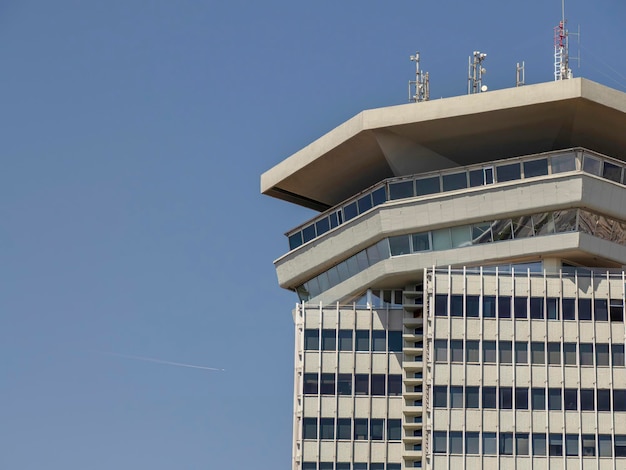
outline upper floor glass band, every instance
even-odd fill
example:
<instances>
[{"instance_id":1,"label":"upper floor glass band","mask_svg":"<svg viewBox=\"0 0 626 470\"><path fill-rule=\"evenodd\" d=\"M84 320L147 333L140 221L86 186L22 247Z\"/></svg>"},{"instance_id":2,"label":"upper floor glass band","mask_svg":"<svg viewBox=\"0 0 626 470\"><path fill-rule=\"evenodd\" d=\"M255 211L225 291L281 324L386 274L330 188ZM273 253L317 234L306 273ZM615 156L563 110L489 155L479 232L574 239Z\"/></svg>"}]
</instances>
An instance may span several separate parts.
<instances>
[{"instance_id":1,"label":"upper floor glass band","mask_svg":"<svg viewBox=\"0 0 626 470\"><path fill-rule=\"evenodd\" d=\"M561 173L577 171L597 176L626 186L626 163L582 148L574 148L560 151L519 157L409 176L387 179L357 195L319 215L287 233L290 251L320 236L342 224L376 207L389 201L428 196L439 193L497 184Z\"/></svg>"}]
</instances>

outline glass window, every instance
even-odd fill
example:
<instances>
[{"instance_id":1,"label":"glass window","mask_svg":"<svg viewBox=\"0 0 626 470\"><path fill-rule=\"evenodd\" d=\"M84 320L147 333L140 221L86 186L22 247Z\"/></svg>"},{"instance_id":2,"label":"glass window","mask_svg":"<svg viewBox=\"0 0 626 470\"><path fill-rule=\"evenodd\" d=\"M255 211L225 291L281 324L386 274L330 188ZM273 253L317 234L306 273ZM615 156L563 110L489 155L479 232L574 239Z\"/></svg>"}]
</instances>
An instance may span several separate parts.
<instances>
[{"instance_id":1,"label":"glass window","mask_svg":"<svg viewBox=\"0 0 626 470\"><path fill-rule=\"evenodd\" d=\"M501 364L512 364L512 341L499 341L499 358Z\"/></svg>"},{"instance_id":2,"label":"glass window","mask_svg":"<svg viewBox=\"0 0 626 470\"><path fill-rule=\"evenodd\" d=\"M557 434L551 433L549 436L549 456L563 456L563 441L562 443L563 438L562 434Z\"/></svg>"},{"instance_id":3,"label":"glass window","mask_svg":"<svg viewBox=\"0 0 626 470\"><path fill-rule=\"evenodd\" d=\"M537 297L530 297L530 318L535 319L544 319L544 305L543 298Z\"/></svg>"},{"instance_id":4,"label":"glass window","mask_svg":"<svg viewBox=\"0 0 626 470\"><path fill-rule=\"evenodd\" d=\"M529 435L526 433L515 433L515 439L516 455L529 455Z\"/></svg>"},{"instance_id":5,"label":"glass window","mask_svg":"<svg viewBox=\"0 0 626 470\"><path fill-rule=\"evenodd\" d=\"M333 470L334 468L334 463L332 462L320 462L319 466L319 470Z\"/></svg>"},{"instance_id":6,"label":"glass window","mask_svg":"<svg viewBox=\"0 0 626 470\"><path fill-rule=\"evenodd\" d=\"M564 400L565 410L578 410L578 389L566 388L564 391Z\"/></svg>"},{"instance_id":7,"label":"glass window","mask_svg":"<svg viewBox=\"0 0 626 470\"><path fill-rule=\"evenodd\" d=\"M463 362L463 340L450 340L450 362Z\"/></svg>"},{"instance_id":8,"label":"glass window","mask_svg":"<svg viewBox=\"0 0 626 470\"><path fill-rule=\"evenodd\" d=\"M497 455L497 446L496 433L483 432L483 455Z\"/></svg>"},{"instance_id":9,"label":"glass window","mask_svg":"<svg viewBox=\"0 0 626 470\"><path fill-rule=\"evenodd\" d=\"M525 297L515 297L514 300L514 304L515 318L526 318L528 317L527 310L527 298Z\"/></svg>"},{"instance_id":10,"label":"glass window","mask_svg":"<svg viewBox=\"0 0 626 470\"><path fill-rule=\"evenodd\" d=\"M591 303L591 299L586 298L578 299L578 308L579 320L592 320Z\"/></svg>"},{"instance_id":11,"label":"glass window","mask_svg":"<svg viewBox=\"0 0 626 470\"><path fill-rule=\"evenodd\" d=\"M446 316L448 315L447 306L447 295L437 294L435 297L435 316Z\"/></svg>"},{"instance_id":12,"label":"glass window","mask_svg":"<svg viewBox=\"0 0 626 470\"><path fill-rule=\"evenodd\" d=\"M597 411L610 411L611 404L610 401L610 390L602 389L597 389Z\"/></svg>"},{"instance_id":13,"label":"glass window","mask_svg":"<svg viewBox=\"0 0 626 470\"><path fill-rule=\"evenodd\" d=\"M450 386L450 408L463 408L464 404L464 395L462 386Z\"/></svg>"},{"instance_id":14,"label":"glass window","mask_svg":"<svg viewBox=\"0 0 626 470\"><path fill-rule=\"evenodd\" d=\"M316 231L318 236L330 230L330 223L328 217L325 217L316 222L315 227L316 225Z\"/></svg>"},{"instance_id":15,"label":"glass window","mask_svg":"<svg viewBox=\"0 0 626 470\"><path fill-rule=\"evenodd\" d=\"M563 172L572 171L576 171L576 157L574 153L570 153L566 154L558 155L551 157L551 169L553 174Z\"/></svg>"},{"instance_id":16,"label":"glass window","mask_svg":"<svg viewBox=\"0 0 626 470\"><path fill-rule=\"evenodd\" d=\"M555 365L561 365L561 343L554 342L550 342L548 345L548 364Z\"/></svg>"},{"instance_id":17,"label":"glass window","mask_svg":"<svg viewBox=\"0 0 626 470\"><path fill-rule=\"evenodd\" d=\"M560 388L550 388L548 391L548 410L562 410L562 396Z\"/></svg>"},{"instance_id":18,"label":"glass window","mask_svg":"<svg viewBox=\"0 0 626 470\"><path fill-rule=\"evenodd\" d=\"M583 366L593 366L594 355L593 352L593 343L581 343L579 347L580 349L580 359L579 363Z\"/></svg>"},{"instance_id":19,"label":"glass window","mask_svg":"<svg viewBox=\"0 0 626 470\"><path fill-rule=\"evenodd\" d=\"M458 431L450 431L449 440L450 454L463 454L463 433Z\"/></svg>"},{"instance_id":20,"label":"glass window","mask_svg":"<svg viewBox=\"0 0 626 470\"><path fill-rule=\"evenodd\" d=\"M545 344L542 342L531 342L531 360L532 364L545 364Z\"/></svg>"},{"instance_id":21,"label":"glass window","mask_svg":"<svg viewBox=\"0 0 626 470\"><path fill-rule=\"evenodd\" d=\"M614 444L614 453L615 457L626 457L626 435L618 435L616 434L614 438L615 439Z\"/></svg>"},{"instance_id":22,"label":"glass window","mask_svg":"<svg viewBox=\"0 0 626 470\"><path fill-rule=\"evenodd\" d=\"M545 389L543 388L532 388L531 392L532 406L532 410L546 410Z\"/></svg>"},{"instance_id":23,"label":"glass window","mask_svg":"<svg viewBox=\"0 0 626 470\"><path fill-rule=\"evenodd\" d=\"M596 366L609 366L609 344L603 343L605 344L596 344Z\"/></svg>"},{"instance_id":24,"label":"glass window","mask_svg":"<svg viewBox=\"0 0 626 470\"><path fill-rule=\"evenodd\" d=\"M349 418L337 418L337 440L350 440L352 435L352 420Z\"/></svg>"},{"instance_id":25,"label":"glass window","mask_svg":"<svg viewBox=\"0 0 626 470\"><path fill-rule=\"evenodd\" d=\"M303 377L303 394L318 394L318 373L305 373Z\"/></svg>"},{"instance_id":26,"label":"glass window","mask_svg":"<svg viewBox=\"0 0 626 470\"><path fill-rule=\"evenodd\" d=\"M385 330L372 330L372 351L383 352L387 350Z\"/></svg>"},{"instance_id":27,"label":"glass window","mask_svg":"<svg viewBox=\"0 0 626 470\"><path fill-rule=\"evenodd\" d=\"M480 441L478 432L466 432L465 437L465 454L476 455L480 453L479 446Z\"/></svg>"},{"instance_id":28,"label":"glass window","mask_svg":"<svg viewBox=\"0 0 626 470\"><path fill-rule=\"evenodd\" d=\"M337 387L337 395L352 395L352 374L343 374L338 374Z\"/></svg>"},{"instance_id":29,"label":"glass window","mask_svg":"<svg viewBox=\"0 0 626 470\"><path fill-rule=\"evenodd\" d=\"M433 406L436 408L447 408L447 396L448 392L447 390L447 386L433 386Z\"/></svg>"},{"instance_id":30,"label":"glass window","mask_svg":"<svg viewBox=\"0 0 626 470\"><path fill-rule=\"evenodd\" d=\"M496 363L496 341L483 341L483 363Z\"/></svg>"},{"instance_id":31,"label":"glass window","mask_svg":"<svg viewBox=\"0 0 626 470\"><path fill-rule=\"evenodd\" d=\"M418 196L431 194L440 192L440 185L439 176L434 176L434 177L419 179L416 182L416 187Z\"/></svg>"},{"instance_id":32,"label":"glass window","mask_svg":"<svg viewBox=\"0 0 626 470\"><path fill-rule=\"evenodd\" d=\"M499 447L500 455L513 455L513 433L500 433L499 438Z\"/></svg>"},{"instance_id":33,"label":"glass window","mask_svg":"<svg viewBox=\"0 0 626 470\"><path fill-rule=\"evenodd\" d=\"M498 297L498 318L511 318L511 297Z\"/></svg>"},{"instance_id":34,"label":"glass window","mask_svg":"<svg viewBox=\"0 0 626 470\"><path fill-rule=\"evenodd\" d=\"M580 393L581 409L583 411L593 411L595 407L594 406L594 389L581 389Z\"/></svg>"},{"instance_id":35,"label":"glass window","mask_svg":"<svg viewBox=\"0 0 626 470\"><path fill-rule=\"evenodd\" d=\"M463 189L467 187L467 179L466 172L464 171L459 173L444 175L442 176L443 184L443 191L450 191L454 190Z\"/></svg>"},{"instance_id":36,"label":"glass window","mask_svg":"<svg viewBox=\"0 0 626 470\"><path fill-rule=\"evenodd\" d=\"M344 221L347 221L352 219L358 215L358 211L356 201L349 204L343 208L343 217Z\"/></svg>"},{"instance_id":37,"label":"glass window","mask_svg":"<svg viewBox=\"0 0 626 470\"><path fill-rule=\"evenodd\" d=\"M598 437L598 455L601 457L612 457L612 444L611 435L602 435L601 433Z\"/></svg>"},{"instance_id":38,"label":"glass window","mask_svg":"<svg viewBox=\"0 0 626 470\"><path fill-rule=\"evenodd\" d=\"M370 351L369 337L370 338L369 334L369 330L356 330L356 351Z\"/></svg>"},{"instance_id":39,"label":"glass window","mask_svg":"<svg viewBox=\"0 0 626 470\"><path fill-rule=\"evenodd\" d=\"M466 246L470 246L472 243L472 236L471 231L469 226L463 226L459 227L454 227L450 228L451 239L451 243L453 248Z\"/></svg>"},{"instance_id":40,"label":"glass window","mask_svg":"<svg viewBox=\"0 0 626 470\"><path fill-rule=\"evenodd\" d=\"M450 315L453 317L463 317L463 295L452 295L450 301Z\"/></svg>"},{"instance_id":41,"label":"glass window","mask_svg":"<svg viewBox=\"0 0 626 470\"><path fill-rule=\"evenodd\" d=\"M469 363L479 363L480 359L479 341L469 340L466 343L466 361Z\"/></svg>"},{"instance_id":42,"label":"glass window","mask_svg":"<svg viewBox=\"0 0 626 470\"><path fill-rule=\"evenodd\" d=\"M595 435L591 434L582 434L582 456L596 456Z\"/></svg>"},{"instance_id":43,"label":"glass window","mask_svg":"<svg viewBox=\"0 0 626 470\"><path fill-rule=\"evenodd\" d=\"M432 238L433 250L446 250L452 248L452 242L450 233L450 229L446 228L445 229L435 230L431 232Z\"/></svg>"},{"instance_id":44,"label":"glass window","mask_svg":"<svg viewBox=\"0 0 626 470\"><path fill-rule=\"evenodd\" d=\"M566 456L578 456L578 448L579 440L578 442L579 436L576 434L566 434L565 437Z\"/></svg>"},{"instance_id":45,"label":"glass window","mask_svg":"<svg viewBox=\"0 0 626 470\"><path fill-rule=\"evenodd\" d=\"M624 366L625 362L624 345L622 344L611 344L612 354L612 365L615 367L620 366Z\"/></svg>"},{"instance_id":46,"label":"glass window","mask_svg":"<svg viewBox=\"0 0 626 470\"><path fill-rule=\"evenodd\" d=\"M583 171L595 175L600 176L601 173L602 161L585 153L583 163Z\"/></svg>"},{"instance_id":47,"label":"glass window","mask_svg":"<svg viewBox=\"0 0 626 470\"><path fill-rule=\"evenodd\" d=\"M430 242L430 236L428 232L424 233L415 234L411 235L412 239L412 247L414 252L424 251L428 251L431 249Z\"/></svg>"},{"instance_id":48,"label":"glass window","mask_svg":"<svg viewBox=\"0 0 626 470\"><path fill-rule=\"evenodd\" d=\"M562 298L563 320L576 320L575 309L575 299L571 298Z\"/></svg>"},{"instance_id":49,"label":"glass window","mask_svg":"<svg viewBox=\"0 0 626 470\"><path fill-rule=\"evenodd\" d=\"M369 395L369 374L355 374L355 383L354 381L355 393L357 395Z\"/></svg>"},{"instance_id":50,"label":"glass window","mask_svg":"<svg viewBox=\"0 0 626 470\"><path fill-rule=\"evenodd\" d=\"M496 168L496 176L498 182L502 182L520 179L521 178L520 165L519 163L514 163L510 164L498 165Z\"/></svg>"},{"instance_id":51,"label":"glass window","mask_svg":"<svg viewBox=\"0 0 626 470\"><path fill-rule=\"evenodd\" d=\"M339 330L339 351L352 351L353 349L352 343L353 335L352 330Z\"/></svg>"},{"instance_id":52,"label":"glass window","mask_svg":"<svg viewBox=\"0 0 626 470\"><path fill-rule=\"evenodd\" d=\"M401 235L397 236L389 237L389 243L391 255L394 256L402 255L411 253L410 246L410 235Z\"/></svg>"},{"instance_id":53,"label":"glass window","mask_svg":"<svg viewBox=\"0 0 626 470\"><path fill-rule=\"evenodd\" d=\"M576 343L564 343L563 345L564 365L577 365L577 358Z\"/></svg>"},{"instance_id":54,"label":"glass window","mask_svg":"<svg viewBox=\"0 0 626 470\"><path fill-rule=\"evenodd\" d=\"M447 454L447 433L444 431L433 431L433 453L440 453Z\"/></svg>"},{"instance_id":55,"label":"glass window","mask_svg":"<svg viewBox=\"0 0 626 470\"><path fill-rule=\"evenodd\" d=\"M304 342L305 350L319 350L319 330L315 329L305 329L304 336Z\"/></svg>"},{"instance_id":56,"label":"glass window","mask_svg":"<svg viewBox=\"0 0 626 470\"><path fill-rule=\"evenodd\" d=\"M316 225L312 224L303 229L302 232L303 236L303 240L305 243L315 238L316 237L315 230L315 226Z\"/></svg>"},{"instance_id":57,"label":"glass window","mask_svg":"<svg viewBox=\"0 0 626 470\"><path fill-rule=\"evenodd\" d=\"M516 364L528 364L528 342L515 342L515 348Z\"/></svg>"},{"instance_id":58,"label":"glass window","mask_svg":"<svg viewBox=\"0 0 626 470\"><path fill-rule=\"evenodd\" d=\"M519 410L524 410L528 409L528 388L523 388L517 387L515 390L515 408Z\"/></svg>"},{"instance_id":59,"label":"glass window","mask_svg":"<svg viewBox=\"0 0 626 470\"><path fill-rule=\"evenodd\" d=\"M317 439L317 418L303 418L303 439Z\"/></svg>"},{"instance_id":60,"label":"glass window","mask_svg":"<svg viewBox=\"0 0 626 470\"><path fill-rule=\"evenodd\" d=\"M368 419L359 418L354 420L354 440L368 440Z\"/></svg>"},{"instance_id":61,"label":"glass window","mask_svg":"<svg viewBox=\"0 0 626 470\"><path fill-rule=\"evenodd\" d=\"M393 396L398 396L402 394L402 374L390 374L388 377L388 395Z\"/></svg>"},{"instance_id":62,"label":"glass window","mask_svg":"<svg viewBox=\"0 0 626 470\"><path fill-rule=\"evenodd\" d=\"M546 456L546 438L545 434L534 433L532 437L533 456Z\"/></svg>"},{"instance_id":63,"label":"glass window","mask_svg":"<svg viewBox=\"0 0 626 470\"><path fill-rule=\"evenodd\" d=\"M303 243L302 236L302 232L298 232L294 234L293 234L288 237L290 250L292 250L302 245Z\"/></svg>"},{"instance_id":64,"label":"glass window","mask_svg":"<svg viewBox=\"0 0 626 470\"><path fill-rule=\"evenodd\" d=\"M466 398L465 403L465 408L479 408L479 387L466 387L465 394Z\"/></svg>"},{"instance_id":65,"label":"glass window","mask_svg":"<svg viewBox=\"0 0 626 470\"><path fill-rule=\"evenodd\" d=\"M400 199L409 198L414 196L414 189L412 180L405 181L399 182L389 184L389 200L395 200Z\"/></svg>"},{"instance_id":66,"label":"glass window","mask_svg":"<svg viewBox=\"0 0 626 470\"><path fill-rule=\"evenodd\" d=\"M491 223L482 223L478 224L471 225L472 239L472 245L487 243L492 242Z\"/></svg>"},{"instance_id":67,"label":"glass window","mask_svg":"<svg viewBox=\"0 0 626 470\"><path fill-rule=\"evenodd\" d=\"M603 167L603 178L619 183L621 183L621 167L611 163L605 161Z\"/></svg>"},{"instance_id":68,"label":"glass window","mask_svg":"<svg viewBox=\"0 0 626 470\"><path fill-rule=\"evenodd\" d=\"M546 300L547 314L547 318L550 320L559 320L559 298L547 298ZM531 310L532 308L532 298L531 300Z\"/></svg>"},{"instance_id":69,"label":"glass window","mask_svg":"<svg viewBox=\"0 0 626 470\"><path fill-rule=\"evenodd\" d=\"M370 424L370 440L383 440L384 430L384 419L371 419Z\"/></svg>"},{"instance_id":70,"label":"glass window","mask_svg":"<svg viewBox=\"0 0 626 470\"><path fill-rule=\"evenodd\" d=\"M608 321L608 304L607 299L594 299L594 317L595 321Z\"/></svg>"},{"instance_id":71,"label":"glass window","mask_svg":"<svg viewBox=\"0 0 626 470\"><path fill-rule=\"evenodd\" d=\"M499 387L499 409L512 409L512 387Z\"/></svg>"},{"instance_id":72,"label":"glass window","mask_svg":"<svg viewBox=\"0 0 626 470\"><path fill-rule=\"evenodd\" d=\"M334 418L320 418L320 439L333 440L334 438L335 427Z\"/></svg>"},{"instance_id":73,"label":"glass window","mask_svg":"<svg viewBox=\"0 0 626 470\"><path fill-rule=\"evenodd\" d=\"M545 175L549 174L548 173L548 163L547 159L540 159L536 160L527 161L523 162L524 172L524 177L527 178Z\"/></svg>"},{"instance_id":74,"label":"glass window","mask_svg":"<svg viewBox=\"0 0 626 470\"><path fill-rule=\"evenodd\" d=\"M466 298L466 317L479 317L479 313L480 301L479 296L475 296L468 295Z\"/></svg>"},{"instance_id":75,"label":"glass window","mask_svg":"<svg viewBox=\"0 0 626 470\"><path fill-rule=\"evenodd\" d=\"M496 318L496 307L495 309L496 298L493 296L483 296L483 318Z\"/></svg>"},{"instance_id":76,"label":"glass window","mask_svg":"<svg viewBox=\"0 0 626 470\"><path fill-rule=\"evenodd\" d=\"M302 466L302 470L317 470L317 463L315 462L303 462Z\"/></svg>"},{"instance_id":77,"label":"glass window","mask_svg":"<svg viewBox=\"0 0 626 470\"><path fill-rule=\"evenodd\" d=\"M387 419L387 439L391 441L397 441L401 440L401 431L402 427L400 419Z\"/></svg>"},{"instance_id":78,"label":"glass window","mask_svg":"<svg viewBox=\"0 0 626 470\"><path fill-rule=\"evenodd\" d=\"M322 373L321 376L320 390L320 394L325 395L335 395L335 373Z\"/></svg>"},{"instance_id":79,"label":"glass window","mask_svg":"<svg viewBox=\"0 0 626 470\"><path fill-rule=\"evenodd\" d=\"M610 304L610 322L623 322L623 303L621 299L611 299Z\"/></svg>"},{"instance_id":80,"label":"glass window","mask_svg":"<svg viewBox=\"0 0 626 470\"><path fill-rule=\"evenodd\" d=\"M323 329L322 332L322 351L336 351L336 330L332 329Z\"/></svg>"},{"instance_id":81,"label":"glass window","mask_svg":"<svg viewBox=\"0 0 626 470\"><path fill-rule=\"evenodd\" d=\"M448 350L447 341L439 339L434 341L434 358L436 362L447 362L447 354Z\"/></svg>"},{"instance_id":82,"label":"glass window","mask_svg":"<svg viewBox=\"0 0 626 470\"><path fill-rule=\"evenodd\" d=\"M613 390L613 411L626 411L626 390L619 390L615 389L617 390Z\"/></svg>"},{"instance_id":83,"label":"glass window","mask_svg":"<svg viewBox=\"0 0 626 470\"><path fill-rule=\"evenodd\" d=\"M373 207L372 204L371 194L367 194L362 197L358 199L357 203L359 215L365 212Z\"/></svg>"},{"instance_id":84,"label":"glass window","mask_svg":"<svg viewBox=\"0 0 626 470\"><path fill-rule=\"evenodd\" d=\"M482 387L482 393L483 409L496 409L497 405L497 398L496 387Z\"/></svg>"},{"instance_id":85,"label":"glass window","mask_svg":"<svg viewBox=\"0 0 626 470\"><path fill-rule=\"evenodd\" d=\"M376 396L382 396L386 395L385 389L386 377L384 374L371 374L371 395Z\"/></svg>"},{"instance_id":86,"label":"glass window","mask_svg":"<svg viewBox=\"0 0 626 470\"><path fill-rule=\"evenodd\" d=\"M384 186L381 187L372 192L372 197L374 207L375 206L382 204L387 201L386 200L386 190Z\"/></svg>"}]
</instances>

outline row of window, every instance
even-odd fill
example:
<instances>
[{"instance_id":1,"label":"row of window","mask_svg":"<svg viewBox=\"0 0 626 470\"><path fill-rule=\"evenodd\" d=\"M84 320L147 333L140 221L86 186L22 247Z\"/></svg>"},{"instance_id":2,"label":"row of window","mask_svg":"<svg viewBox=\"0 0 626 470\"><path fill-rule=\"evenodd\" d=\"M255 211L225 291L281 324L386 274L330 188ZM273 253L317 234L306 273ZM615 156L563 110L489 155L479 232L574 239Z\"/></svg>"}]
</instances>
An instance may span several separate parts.
<instances>
[{"instance_id":1,"label":"row of window","mask_svg":"<svg viewBox=\"0 0 626 470\"><path fill-rule=\"evenodd\" d=\"M332 211L316 218L302 229L288 235L290 251L310 241L349 220L389 200L397 200L462 189L526 178L577 170L577 157L574 151L545 158L511 162L500 162L495 167L491 164L480 168L453 171L449 170L440 175L430 176L417 176L384 182L359 197ZM613 163L585 153L583 163L578 165L584 172L603 177L612 181L626 183L621 174L622 168Z\"/></svg>"},{"instance_id":2,"label":"row of window","mask_svg":"<svg viewBox=\"0 0 626 470\"><path fill-rule=\"evenodd\" d=\"M303 418L303 439L340 440L379 440L400 441L402 428L401 419L396 419L354 418L323 418Z\"/></svg>"},{"instance_id":3,"label":"row of window","mask_svg":"<svg viewBox=\"0 0 626 470\"><path fill-rule=\"evenodd\" d=\"M434 431L433 436L433 452L438 454L511 455L524 456L528 455L539 456L577 456L590 457L594 456L607 457L626 457L626 435L615 435L613 440L611 435L607 434L580 434L540 433L501 433L449 431Z\"/></svg>"},{"instance_id":4,"label":"row of window","mask_svg":"<svg viewBox=\"0 0 626 470\"><path fill-rule=\"evenodd\" d=\"M303 376L303 393L306 395L348 395L397 396L402 394L402 374L345 374L323 373L318 375L317 373L305 373Z\"/></svg>"},{"instance_id":5,"label":"row of window","mask_svg":"<svg viewBox=\"0 0 626 470\"><path fill-rule=\"evenodd\" d=\"M603 298L571 298L510 296L490 296L466 295L450 295L448 304L448 294L437 294L435 298L435 316L445 316L479 318L502 318L537 319L562 320L603 321L622 322L624 314L624 301L620 298L609 299Z\"/></svg>"},{"instance_id":6,"label":"row of window","mask_svg":"<svg viewBox=\"0 0 626 470\"><path fill-rule=\"evenodd\" d=\"M514 359L516 365L525 364L543 365L592 366L600 366L624 367L626 362L624 344L620 343L597 343L547 342L541 342L483 341L475 340L458 340L436 339L434 343L434 358L435 362L481 363L513 364Z\"/></svg>"},{"instance_id":7,"label":"row of window","mask_svg":"<svg viewBox=\"0 0 626 470\"><path fill-rule=\"evenodd\" d=\"M495 409L538 410L607 411L626 412L626 390L614 389L611 395L611 390L605 389L547 388L543 388L479 386L433 386L433 407L438 408Z\"/></svg>"},{"instance_id":8,"label":"row of window","mask_svg":"<svg viewBox=\"0 0 626 470\"><path fill-rule=\"evenodd\" d=\"M303 462L302 466L302 470L401 470L401 463L386 463L386 467L384 463L359 463L339 462L335 463L331 462L320 462L319 465L315 462Z\"/></svg>"},{"instance_id":9,"label":"row of window","mask_svg":"<svg viewBox=\"0 0 626 470\"><path fill-rule=\"evenodd\" d=\"M305 329L304 334L304 349L314 351L348 351L367 352L371 351L376 352L402 352L402 331L386 330L358 330L354 331L350 329L322 329L320 334L320 329Z\"/></svg>"}]
</instances>

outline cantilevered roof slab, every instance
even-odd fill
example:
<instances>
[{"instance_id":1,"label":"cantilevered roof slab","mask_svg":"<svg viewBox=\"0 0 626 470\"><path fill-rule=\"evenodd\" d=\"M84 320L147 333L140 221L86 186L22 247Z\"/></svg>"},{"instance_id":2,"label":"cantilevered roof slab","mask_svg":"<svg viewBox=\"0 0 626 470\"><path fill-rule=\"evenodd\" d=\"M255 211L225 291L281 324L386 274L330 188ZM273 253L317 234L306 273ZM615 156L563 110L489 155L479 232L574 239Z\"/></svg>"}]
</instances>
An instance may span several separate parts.
<instances>
[{"instance_id":1,"label":"cantilevered roof slab","mask_svg":"<svg viewBox=\"0 0 626 470\"><path fill-rule=\"evenodd\" d=\"M581 146L626 161L626 94L585 79L578 78L521 87L363 111L264 173L261 178L262 193L318 210L333 206L386 178L530 154Z\"/></svg>"}]
</instances>

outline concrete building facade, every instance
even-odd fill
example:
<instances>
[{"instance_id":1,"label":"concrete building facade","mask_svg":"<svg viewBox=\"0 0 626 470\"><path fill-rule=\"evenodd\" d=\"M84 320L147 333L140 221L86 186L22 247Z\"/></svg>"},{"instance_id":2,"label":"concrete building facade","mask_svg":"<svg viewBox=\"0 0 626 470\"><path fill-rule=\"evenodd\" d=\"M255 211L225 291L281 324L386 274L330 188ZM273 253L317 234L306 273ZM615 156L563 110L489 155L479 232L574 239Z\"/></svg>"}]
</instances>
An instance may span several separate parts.
<instances>
[{"instance_id":1,"label":"concrete building facade","mask_svg":"<svg viewBox=\"0 0 626 470\"><path fill-rule=\"evenodd\" d=\"M626 94L583 79L570 80L364 111L261 175L262 193L321 211L319 215L287 233L289 251L275 262L280 286L295 291L300 299L294 310L295 348L293 470L396 470L411 468L505 468L528 469L579 468L626 468L625 274L626 244Z\"/></svg>"}]
</instances>

